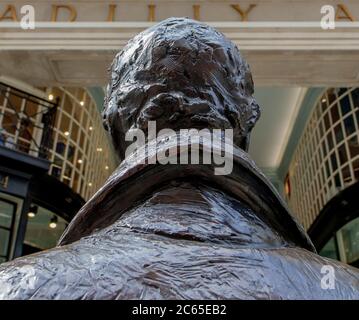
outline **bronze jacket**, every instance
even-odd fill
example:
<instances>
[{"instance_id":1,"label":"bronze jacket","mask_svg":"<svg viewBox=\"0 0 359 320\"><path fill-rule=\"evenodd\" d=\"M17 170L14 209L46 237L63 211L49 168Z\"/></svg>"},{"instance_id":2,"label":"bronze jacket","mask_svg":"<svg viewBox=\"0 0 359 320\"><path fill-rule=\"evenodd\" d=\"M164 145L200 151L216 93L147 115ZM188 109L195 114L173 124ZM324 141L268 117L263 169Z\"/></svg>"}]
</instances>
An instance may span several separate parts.
<instances>
[{"instance_id":1,"label":"bronze jacket","mask_svg":"<svg viewBox=\"0 0 359 320\"><path fill-rule=\"evenodd\" d=\"M213 165L176 165L144 164L135 157L127 157L105 184L85 205L79 212L63 235L58 247L0 265L0 299L359 299L359 274L358 270L342 263L318 256L309 238L292 216L275 190L244 151L234 147L233 154L233 172L228 175L213 175ZM161 144L149 147L145 159L151 158L159 148L172 148L174 156L179 156L178 146L170 139ZM335 276L330 285L327 281L328 269ZM205 153L203 146L207 141L201 141L200 148Z\"/></svg>"}]
</instances>

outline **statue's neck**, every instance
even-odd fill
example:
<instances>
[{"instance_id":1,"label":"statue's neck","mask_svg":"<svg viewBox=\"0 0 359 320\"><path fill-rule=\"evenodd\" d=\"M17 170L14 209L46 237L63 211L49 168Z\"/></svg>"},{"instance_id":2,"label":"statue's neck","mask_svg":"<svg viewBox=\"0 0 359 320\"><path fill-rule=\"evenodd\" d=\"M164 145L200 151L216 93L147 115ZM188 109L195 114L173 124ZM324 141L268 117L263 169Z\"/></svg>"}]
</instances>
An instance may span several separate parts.
<instances>
[{"instance_id":1,"label":"statue's neck","mask_svg":"<svg viewBox=\"0 0 359 320\"><path fill-rule=\"evenodd\" d=\"M126 213L112 226L120 228L124 227L147 233L154 233L173 238L198 241L219 243L232 246L265 247L277 247L289 244L254 212L241 202L215 189L202 184L186 182L173 182L172 184L154 193L142 204Z\"/></svg>"}]
</instances>

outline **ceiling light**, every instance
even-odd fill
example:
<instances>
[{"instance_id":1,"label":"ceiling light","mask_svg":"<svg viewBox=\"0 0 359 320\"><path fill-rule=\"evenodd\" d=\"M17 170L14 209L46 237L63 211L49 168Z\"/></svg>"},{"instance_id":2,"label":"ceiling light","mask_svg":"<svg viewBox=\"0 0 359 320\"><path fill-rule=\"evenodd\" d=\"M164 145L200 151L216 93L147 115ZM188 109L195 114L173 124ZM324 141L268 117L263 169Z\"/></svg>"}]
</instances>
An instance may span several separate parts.
<instances>
[{"instance_id":1,"label":"ceiling light","mask_svg":"<svg viewBox=\"0 0 359 320\"><path fill-rule=\"evenodd\" d=\"M64 134L65 136L69 136L70 133L67 131L65 131Z\"/></svg>"},{"instance_id":2,"label":"ceiling light","mask_svg":"<svg viewBox=\"0 0 359 320\"><path fill-rule=\"evenodd\" d=\"M80 101L80 105L83 106L84 106L84 101Z\"/></svg>"},{"instance_id":3,"label":"ceiling light","mask_svg":"<svg viewBox=\"0 0 359 320\"><path fill-rule=\"evenodd\" d=\"M89 130L92 131L93 129L92 125L91 127L90 125Z\"/></svg>"},{"instance_id":4,"label":"ceiling light","mask_svg":"<svg viewBox=\"0 0 359 320\"><path fill-rule=\"evenodd\" d=\"M110 167L106 165L105 168L105 170L108 170L109 168Z\"/></svg>"},{"instance_id":5,"label":"ceiling light","mask_svg":"<svg viewBox=\"0 0 359 320\"><path fill-rule=\"evenodd\" d=\"M51 219L49 225L49 226L51 229L55 229L57 226L58 219L56 215L54 215Z\"/></svg>"},{"instance_id":6,"label":"ceiling light","mask_svg":"<svg viewBox=\"0 0 359 320\"><path fill-rule=\"evenodd\" d=\"M92 182L89 182L88 185L90 188L92 186Z\"/></svg>"},{"instance_id":7,"label":"ceiling light","mask_svg":"<svg viewBox=\"0 0 359 320\"><path fill-rule=\"evenodd\" d=\"M81 163L82 165L83 161L82 159L78 159L77 161L80 165Z\"/></svg>"},{"instance_id":8,"label":"ceiling light","mask_svg":"<svg viewBox=\"0 0 359 320\"><path fill-rule=\"evenodd\" d=\"M53 94L49 94L48 97L48 98L51 102L54 98Z\"/></svg>"},{"instance_id":9,"label":"ceiling light","mask_svg":"<svg viewBox=\"0 0 359 320\"><path fill-rule=\"evenodd\" d=\"M32 205L29 210L28 215L29 218L34 218L36 215L38 211L38 206Z\"/></svg>"},{"instance_id":10,"label":"ceiling light","mask_svg":"<svg viewBox=\"0 0 359 320\"><path fill-rule=\"evenodd\" d=\"M97 148L98 153L99 152L102 152L104 150L101 148Z\"/></svg>"},{"instance_id":11,"label":"ceiling light","mask_svg":"<svg viewBox=\"0 0 359 320\"><path fill-rule=\"evenodd\" d=\"M321 101L323 102L321 103L325 103L326 101L326 99L324 97Z\"/></svg>"}]
</instances>

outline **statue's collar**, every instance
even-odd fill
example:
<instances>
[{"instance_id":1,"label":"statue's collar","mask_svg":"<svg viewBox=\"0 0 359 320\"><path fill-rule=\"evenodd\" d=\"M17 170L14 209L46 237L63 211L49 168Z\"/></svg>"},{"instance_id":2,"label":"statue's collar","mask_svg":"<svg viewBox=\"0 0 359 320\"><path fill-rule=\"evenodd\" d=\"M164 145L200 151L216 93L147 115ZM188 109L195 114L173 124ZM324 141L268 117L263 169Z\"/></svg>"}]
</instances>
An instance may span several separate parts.
<instances>
[{"instance_id":1,"label":"statue's collar","mask_svg":"<svg viewBox=\"0 0 359 320\"><path fill-rule=\"evenodd\" d=\"M196 177L217 185L224 191L243 200L256 212L260 212L266 216L273 227L289 241L298 246L314 251L314 247L304 230L291 215L286 205L270 182L256 166L247 153L235 146L228 146L226 157L233 160L233 171L227 175L215 175L216 164L170 164L164 165L159 163L153 164L154 158L160 154L169 154L174 158L180 159L181 153L187 152L186 148L180 148L181 144L178 134L158 141L152 141L129 156L125 159L107 181L85 205L78 212L59 241L59 245L64 245L78 240L83 237L91 234L95 231L107 227L117 220L127 210L140 203L142 199L162 185L175 179L190 177ZM204 136L198 143L187 146L191 151L198 147L201 163L207 152L221 152L222 143L214 143Z\"/></svg>"}]
</instances>

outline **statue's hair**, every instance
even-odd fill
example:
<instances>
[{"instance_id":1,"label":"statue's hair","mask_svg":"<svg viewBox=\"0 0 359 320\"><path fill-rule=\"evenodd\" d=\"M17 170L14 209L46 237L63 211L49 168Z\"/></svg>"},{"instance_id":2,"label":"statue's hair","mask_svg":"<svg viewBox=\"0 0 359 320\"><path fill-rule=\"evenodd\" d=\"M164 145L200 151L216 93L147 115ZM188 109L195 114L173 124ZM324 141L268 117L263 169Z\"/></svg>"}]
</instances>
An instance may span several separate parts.
<instances>
[{"instance_id":1,"label":"statue's hair","mask_svg":"<svg viewBox=\"0 0 359 320\"><path fill-rule=\"evenodd\" d=\"M234 142L245 150L248 146L249 135L260 114L260 110L253 97L253 80L248 65L241 56L237 47L221 33L207 25L187 18L170 18L159 23L134 37L115 57L110 70L111 74L104 105L103 117L105 126L109 131L121 156L123 156L125 147L124 136L128 129L136 127L146 130L148 120L157 121L157 129L170 128L177 130L183 128L233 128Z\"/></svg>"}]
</instances>

